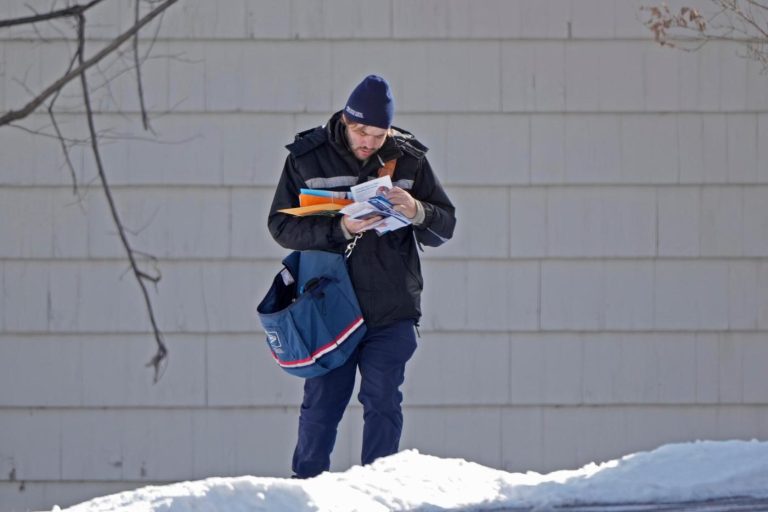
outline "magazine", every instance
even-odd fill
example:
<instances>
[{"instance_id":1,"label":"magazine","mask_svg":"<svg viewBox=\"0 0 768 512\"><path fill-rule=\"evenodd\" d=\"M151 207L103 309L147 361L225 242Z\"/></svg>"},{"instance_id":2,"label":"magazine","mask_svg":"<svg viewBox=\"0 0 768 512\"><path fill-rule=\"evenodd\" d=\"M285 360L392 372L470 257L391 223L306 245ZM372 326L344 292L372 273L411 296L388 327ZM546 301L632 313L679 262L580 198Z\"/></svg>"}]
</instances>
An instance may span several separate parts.
<instances>
[{"instance_id":1,"label":"magazine","mask_svg":"<svg viewBox=\"0 0 768 512\"><path fill-rule=\"evenodd\" d=\"M362 220L378 216L383 218L379 221L372 226L380 235L384 233L410 225L411 221L404 215L394 209L394 205L384 197L380 195L376 195L363 202L356 202L346 206L339 211L343 214L348 215L352 218L358 220Z\"/></svg>"}]
</instances>

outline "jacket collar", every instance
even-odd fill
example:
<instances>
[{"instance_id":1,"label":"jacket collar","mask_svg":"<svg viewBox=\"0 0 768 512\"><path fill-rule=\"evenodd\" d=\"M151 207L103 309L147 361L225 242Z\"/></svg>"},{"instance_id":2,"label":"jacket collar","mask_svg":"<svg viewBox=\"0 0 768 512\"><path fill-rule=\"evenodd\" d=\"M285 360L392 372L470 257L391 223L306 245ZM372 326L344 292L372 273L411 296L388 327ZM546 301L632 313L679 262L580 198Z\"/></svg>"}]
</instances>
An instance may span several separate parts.
<instances>
[{"instance_id":1,"label":"jacket collar","mask_svg":"<svg viewBox=\"0 0 768 512\"><path fill-rule=\"evenodd\" d=\"M341 120L342 111L337 111L330 119L326 125L326 129L329 141L336 151L362 176L367 176L378 169L383 166L383 162L401 157L403 154L394 138L390 136L387 137L382 147L364 163L358 160L351 151L349 147L345 132L345 127Z\"/></svg>"}]
</instances>

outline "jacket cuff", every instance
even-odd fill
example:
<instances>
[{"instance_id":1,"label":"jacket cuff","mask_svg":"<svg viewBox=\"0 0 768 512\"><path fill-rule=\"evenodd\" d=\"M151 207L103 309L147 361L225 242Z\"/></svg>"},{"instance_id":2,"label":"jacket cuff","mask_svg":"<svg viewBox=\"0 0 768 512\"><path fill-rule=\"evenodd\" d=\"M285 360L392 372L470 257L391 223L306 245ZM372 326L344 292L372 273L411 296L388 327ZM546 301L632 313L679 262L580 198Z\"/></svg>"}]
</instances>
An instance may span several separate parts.
<instances>
[{"instance_id":1,"label":"jacket cuff","mask_svg":"<svg viewBox=\"0 0 768 512\"><path fill-rule=\"evenodd\" d=\"M414 217L410 219L413 225L419 226L425 222L426 216L425 210L423 205L421 201L415 199L416 207L417 211Z\"/></svg>"},{"instance_id":2,"label":"jacket cuff","mask_svg":"<svg viewBox=\"0 0 768 512\"><path fill-rule=\"evenodd\" d=\"M435 215L435 206L429 203L424 203L420 202L424 212L425 217L421 224L420 224L414 226L423 229L429 226L433 222Z\"/></svg>"}]
</instances>

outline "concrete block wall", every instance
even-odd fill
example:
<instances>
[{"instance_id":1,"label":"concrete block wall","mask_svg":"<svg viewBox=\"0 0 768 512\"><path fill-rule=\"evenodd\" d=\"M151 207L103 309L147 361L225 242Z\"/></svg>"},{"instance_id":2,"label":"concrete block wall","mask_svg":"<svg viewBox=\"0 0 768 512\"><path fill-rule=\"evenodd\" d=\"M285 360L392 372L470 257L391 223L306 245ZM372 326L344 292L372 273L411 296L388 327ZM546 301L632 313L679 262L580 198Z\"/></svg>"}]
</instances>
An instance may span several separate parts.
<instances>
[{"instance_id":1,"label":"concrete block wall","mask_svg":"<svg viewBox=\"0 0 768 512\"><path fill-rule=\"evenodd\" d=\"M302 383L278 371L268 356L254 309L285 252L269 238L264 220L289 142L297 131L323 123L365 73L377 72L391 80L398 106L396 124L413 132L430 147L429 158L459 210L456 236L447 246L424 253L425 294L421 338L404 386L407 418L402 447L516 471L571 468L672 442L700 439L768 438L768 388L763 370L768 352L768 83L757 64L739 57L737 43L716 43L690 53L657 47L640 22L639 0L294 0L181 1L166 14L142 76L156 137L141 130L133 75L125 72L94 93L97 126L109 136L101 147L114 195L135 248L157 257L162 280L151 296L170 351L170 363L158 385L144 366L155 351L140 291L129 274L87 146L73 146L77 194L57 141L5 126L0 136L0 511L46 509L137 486L218 475L288 475ZM39 34L21 27L0 31L0 111L17 108L65 68L71 42L65 25L41 25ZM89 15L89 52L105 44L132 20L132 2L109 0ZM362 410L354 403L342 424L332 469L342 470L359 461ZM75 82L61 96L59 124L72 139L86 136ZM0 6L0 19L49 8L51 2L10 1ZM96 87L121 67L113 58L88 76ZM19 125L49 131L48 116L38 112Z\"/></svg>"}]
</instances>

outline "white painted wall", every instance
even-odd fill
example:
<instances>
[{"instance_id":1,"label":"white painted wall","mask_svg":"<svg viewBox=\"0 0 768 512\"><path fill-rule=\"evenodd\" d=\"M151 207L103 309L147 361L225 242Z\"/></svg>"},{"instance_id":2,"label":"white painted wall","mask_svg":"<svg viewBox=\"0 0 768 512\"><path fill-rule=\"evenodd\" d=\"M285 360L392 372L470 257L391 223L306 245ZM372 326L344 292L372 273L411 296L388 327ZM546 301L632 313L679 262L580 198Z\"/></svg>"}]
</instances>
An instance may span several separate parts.
<instances>
[{"instance_id":1,"label":"white painted wall","mask_svg":"<svg viewBox=\"0 0 768 512\"><path fill-rule=\"evenodd\" d=\"M147 99L161 144L140 129L132 74L122 75L96 94L97 124L119 137L102 148L116 199L135 246L158 257L163 279L152 296L171 354L167 372L157 386L144 366L155 351L141 297L108 216L87 147L74 150L81 195L74 196L58 142L6 127L0 134L0 511L42 509L142 485L219 475L288 475L302 382L281 373L270 360L253 310L285 252L268 237L265 216L292 134L325 121L366 73L378 72L390 80L397 98L396 124L414 132L431 148L430 159L457 206L459 223L454 241L423 256L426 285L422 338L405 383L406 425L402 447L442 456L456 456L515 471L574 467L671 442L697 439L768 438L768 340L768 78L732 44L711 44L692 54L657 47L637 19L640 1L588 0L323 0L182 0L165 15L160 36L144 69ZM64 69L70 42L43 25L44 44L26 28L0 31L0 111L17 108L30 96L13 78L37 91ZM95 14L88 47L92 53L131 21L131 1L109 0ZM353 404L342 425L333 468L342 470L360 459L361 409ZM72 138L85 134L75 83L59 101L71 111L58 119ZM16 0L0 5L0 18L22 15L28 1ZM49 122L40 112L22 124L33 129ZM92 84L103 82L101 73L91 72ZM43 11L50 2L31 2Z\"/></svg>"}]
</instances>

